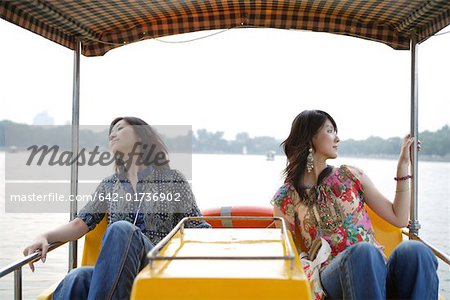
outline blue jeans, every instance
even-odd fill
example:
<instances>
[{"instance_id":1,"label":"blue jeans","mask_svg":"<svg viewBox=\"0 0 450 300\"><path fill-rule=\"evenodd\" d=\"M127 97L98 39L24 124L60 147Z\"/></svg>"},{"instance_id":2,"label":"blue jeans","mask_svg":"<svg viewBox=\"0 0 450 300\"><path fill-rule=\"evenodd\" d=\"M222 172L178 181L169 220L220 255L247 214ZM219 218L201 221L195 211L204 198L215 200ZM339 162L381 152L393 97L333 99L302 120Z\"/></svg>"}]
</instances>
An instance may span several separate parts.
<instances>
[{"instance_id":1,"label":"blue jeans","mask_svg":"<svg viewBox=\"0 0 450 300\"><path fill-rule=\"evenodd\" d=\"M72 270L58 286L53 295L53 299L129 299L134 278L138 273L148 262L146 254L153 248L153 245L147 237L134 225L126 221L119 221L110 225L103 236L102 243L102 247L95 267L80 267Z\"/></svg>"},{"instance_id":2,"label":"blue jeans","mask_svg":"<svg viewBox=\"0 0 450 300\"><path fill-rule=\"evenodd\" d=\"M436 272L438 264L436 257L429 248L419 241L408 240L401 243L392 253L387 263L377 248L370 243L362 242L353 245L342 252L320 273L321 283L327 295L327 299L415 299L421 300L432 299L438 299L438 288L439 280Z\"/></svg>"}]
</instances>

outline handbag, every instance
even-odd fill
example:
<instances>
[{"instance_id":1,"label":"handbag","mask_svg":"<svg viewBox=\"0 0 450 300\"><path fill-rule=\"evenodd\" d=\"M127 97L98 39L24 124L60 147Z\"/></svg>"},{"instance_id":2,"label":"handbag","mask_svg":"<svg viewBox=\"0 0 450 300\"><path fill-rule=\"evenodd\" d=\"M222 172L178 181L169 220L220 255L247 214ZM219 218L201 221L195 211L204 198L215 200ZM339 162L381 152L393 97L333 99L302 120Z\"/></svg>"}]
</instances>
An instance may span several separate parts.
<instances>
[{"instance_id":1,"label":"handbag","mask_svg":"<svg viewBox=\"0 0 450 300\"><path fill-rule=\"evenodd\" d=\"M319 271L322 264L327 261L331 253L331 248L328 242L323 238L321 237L314 240L308 252L301 252L300 255L301 262L310 285L312 293L312 299L319 300L325 298L326 294L321 284L320 279L320 275Z\"/></svg>"}]
</instances>

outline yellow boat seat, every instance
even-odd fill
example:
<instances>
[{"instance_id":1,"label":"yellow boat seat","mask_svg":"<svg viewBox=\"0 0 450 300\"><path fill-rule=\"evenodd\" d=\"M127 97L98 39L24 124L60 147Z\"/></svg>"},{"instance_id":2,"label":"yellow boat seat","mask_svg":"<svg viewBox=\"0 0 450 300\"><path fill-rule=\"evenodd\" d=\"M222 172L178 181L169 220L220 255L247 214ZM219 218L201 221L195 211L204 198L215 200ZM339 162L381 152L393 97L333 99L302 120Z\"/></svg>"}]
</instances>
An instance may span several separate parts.
<instances>
[{"instance_id":1,"label":"yellow boat seat","mask_svg":"<svg viewBox=\"0 0 450 300\"><path fill-rule=\"evenodd\" d=\"M102 245L102 239L107 227L107 213L102 220L92 231L88 232L85 236L85 240L83 250L83 254L81 264L81 266L93 266L95 265L101 249Z\"/></svg>"},{"instance_id":2,"label":"yellow boat seat","mask_svg":"<svg viewBox=\"0 0 450 300\"><path fill-rule=\"evenodd\" d=\"M402 230L401 228L392 225L383 219L379 216L369 207L366 204L364 207L369 215L374 229L375 235L376 240L385 248L384 252L385 252L386 257L391 257L390 256L393 251L397 246L399 244L403 241Z\"/></svg>"}]
</instances>

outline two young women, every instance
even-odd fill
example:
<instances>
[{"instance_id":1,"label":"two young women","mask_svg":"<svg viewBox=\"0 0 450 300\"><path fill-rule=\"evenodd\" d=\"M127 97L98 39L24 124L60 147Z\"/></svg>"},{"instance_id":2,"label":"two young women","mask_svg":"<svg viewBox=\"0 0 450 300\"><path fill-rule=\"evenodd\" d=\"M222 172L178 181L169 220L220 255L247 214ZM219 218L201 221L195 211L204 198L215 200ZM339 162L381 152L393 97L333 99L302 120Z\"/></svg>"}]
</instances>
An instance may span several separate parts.
<instances>
[{"instance_id":1,"label":"two young women","mask_svg":"<svg viewBox=\"0 0 450 300\"><path fill-rule=\"evenodd\" d=\"M438 288L437 259L427 247L416 241L406 241L401 243L387 260L384 254L382 246L376 241L370 219L363 206L368 205L374 212L393 225L403 227L408 225L410 204L410 177L408 173L413 139L408 136L403 140L397 167L395 196L393 203L379 192L366 174L358 168L344 165L336 168L327 164L327 160L336 158L339 141L336 123L330 115L321 110L302 111L294 120L289 137L282 144L288 161L285 171L285 182L273 198L274 215L283 217L289 224L298 248L301 242L308 248L318 239L323 238L331 247L331 255L321 268L315 298L375 299L396 298L421 299L437 299ZM94 194L96 198L85 206L73 221L37 237L33 243L24 250L25 256L41 248L44 262L49 243L78 239L96 226L107 213L108 227L103 239L103 246L95 267L82 267L72 270L60 284L54 294L53 299L122 299L129 298L134 277L147 263L146 253L174 227L183 217L201 215L187 181L180 172L170 169L169 164L139 163L139 156L127 155L135 152L136 144L141 157L146 157L153 144L158 152L168 155L164 143L148 124L136 117L116 118L111 124L109 132L110 146L113 153L122 153L116 160L116 172L101 182ZM99 200L100 195L116 194L125 199L125 194L146 193L180 194L181 202L135 202L123 201L111 202ZM209 224L202 222L192 222L189 226L209 228Z\"/></svg>"}]
</instances>

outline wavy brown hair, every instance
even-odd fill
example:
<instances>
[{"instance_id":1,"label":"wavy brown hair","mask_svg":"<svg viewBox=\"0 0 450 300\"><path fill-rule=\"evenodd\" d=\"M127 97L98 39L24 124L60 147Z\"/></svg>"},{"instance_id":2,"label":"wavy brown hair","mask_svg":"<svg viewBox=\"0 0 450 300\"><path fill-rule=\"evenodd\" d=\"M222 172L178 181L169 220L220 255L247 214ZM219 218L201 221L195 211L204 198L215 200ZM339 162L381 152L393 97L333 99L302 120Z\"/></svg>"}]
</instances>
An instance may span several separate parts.
<instances>
[{"instance_id":1,"label":"wavy brown hair","mask_svg":"<svg viewBox=\"0 0 450 300\"><path fill-rule=\"evenodd\" d=\"M329 119L337 133L337 126L333 118L326 112L319 110L306 110L297 115L293 122L290 133L287 139L281 143L281 145L287 157L287 165L284 171L285 178L285 182L293 184L301 199L306 199L307 195L303 182L303 175L306 169L307 159L311 146L315 151L312 141L315 134L317 134L327 120ZM332 167L328 166L320 173L318 180L318 184L332 171Z\"/></svg>"},{"instance_id":2,"label":"wavy brown hair","mask_svg":"<svg viewBox=\"0 0 450 300\"><path fill-rule=\"evenodd\" d=\"M111 122L109 130L109 134L111 134L112 129L119 121L123 120L133 127L133 129L138 137L141 139L142 157L145 159L141 162L146 166L152 165L156 168L161 169L170 169L168 152L167 148L165 144L159 135L151 126L141 119L136 117L118 117ZM116 172L123 173L127 171L125 167L125 163L120 157L116 156L115 159L115 164L114 168ZM168 163L161 165L157 165L152 163L155 157L159 153L163 154Z\"/></svg>"}]
</instances>

